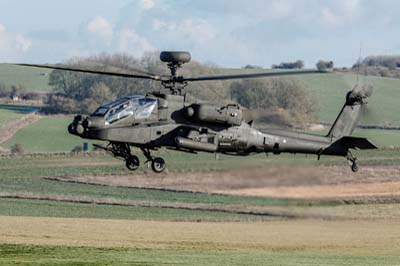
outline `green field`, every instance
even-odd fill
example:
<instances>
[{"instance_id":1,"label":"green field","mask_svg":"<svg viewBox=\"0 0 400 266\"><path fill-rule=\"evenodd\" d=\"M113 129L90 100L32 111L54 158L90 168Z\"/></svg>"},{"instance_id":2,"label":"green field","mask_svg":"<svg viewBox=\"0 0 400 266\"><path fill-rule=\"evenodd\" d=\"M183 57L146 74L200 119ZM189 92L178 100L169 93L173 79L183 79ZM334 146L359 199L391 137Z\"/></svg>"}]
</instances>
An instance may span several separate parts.
<instances>
[{"instance_id":1,"label":"green field","mask_svg":"<svg viewBox=\"0 0 400 266\"><path fill-rule=\"evenodd\" d=\"M17 143L23 144L25 151L32 152L47 152L70 151L77 145L82 145L83 142L87 142L77 137L70 135L67 130L67 126L71 123L73 117L58 116L60 117L51 117L42 119L37 122L18 131L13 138L6 142L3 146L9 148Z\"/></svg>"},{"instance_id":2,"label":"green field","mask_svg":"<svg viewBox=\"0 0 400 266\"><path fill-rule=\"evenodd\" d=\"M234 205L287 207L292 206L295 210L304 211L301 207L308 206L333 207L341 205L337 202L331 201L299 200L295 199L234 196L215 194L184 192L167 190L94 185L90 184L57 182L50 178L57 177L90 176L108 176L111 181L115 175L131 175L122 163L106 155L98 155L86 156L82 155L71 157L53 157L41 156L30 158L26 157L4 158L0 160L0 193L32 195L42 195L54 197L78 198L87 198L108 201L151 202L160 203L191 204ZM162 155L167 160L169 171L187 171L188 175L193 170L201 171L252 168L267 169L272 167L324 165L346 165L346 161L342 158L323 157L320 161L302 156L272 156L267 158L260 156L241 158L224 156L219 160L215 160L211 154L190 155L175 152ZM400 162L399 151L362 152L360 159L360 165L389 164L395 164ZM348 209L330 209L336 213L351 214L352 210ZM329 213L325 209L321 209L325 213ZM145 170L144 166L139 173ZM0 215L5 213L0 211Z\"/></svg>"},{"instance_id":3,"label":"green field","mask_svg":"<svg viewBox=\"0 0 400 266\"><path fill-rule=\"evenodd\" d=\"M27 91L42 92L48 92L53 90L48 84L49 72L50 74L51 70L45 69L31 68L11 65L5 64L0 64L0 82L9 87L13 85L21 85L27 89Z\"/></svg>"},{"instance_id":4,"label":"green field","mask_svg":"<svg viewBox=\"0 0 400 266\"><path fill-rule=\"evenodd\" d=\"M107 156L79 156L75 157L58 157L50 158L46 157L26 158L12 158L0 160L0 169L2 177L0 181L0 193L25 193L35 195L42 195L76 197L86 197L99 199L179 203L202 204L239 204L263 206L288 206L317 205L330 205L334 203L326 202L253 197L243 197L213 194L172 191L166 191L155 189L145 189L72 183L57 182L45 178L72 176L95 175L110 175L110 179L116 174L131 174L122 164L115 165L115 160ZM263 157L242 159L235 157L227 157L218 161L214 160L213 156L206 154L199 156L175 153L164 156L169 163L169 170L174 171L180 171L192 169L201 170L238 168L277 165L278 158L267 160ZM304 157L297 162L304 164ZM310 164L315 161L307 160ZM289 163L287 159L285 163Z\"/></svg>"},{"instance_id":5,"label":"green field","mask_svg":"<svg viewBox=\"0 0 400 266\"><path fill-rule=\"evenodd\" d=\"M0 104L0 129L5 126L10 122L14 121L24 116L25 115L30 113L36 110L37 108L26 106L16 105Z\"/></svg>"},{"instance_id":6,"label":"green field","mask_svg":"<svg viewBox=\"0 0 400 266\"><path fill-rule=\"evenodd\" d=\"M250 220L255 221L265 219L274 219L272 218L253 215L231 213L216 211L189 210L168 208L154 207L126 206L120 206L93 204L87 204L63 202L58 202L46 200L3 199L0 199L0 216L16 216L49 217L82 218L113 219L161 221L165 220L178 221L245 221Z\"/></svg>"},{"instance_id":7,"label":"green field","mask_svg":"<svg viewBox=\"0 0 400 266\"><path fill-rule=\"evenodd\" d=\"M54 177L107 175L110 180L129 173L118 161L106 155L94 154L72 156L0 157L0 232L0 265L42 266L47 265L224 265L395 265L399 262L399 230L397 221L400 217L398 203L356 204L330 200L315 200L226 195L158 189L152 189L55 181ZM162 154L169 162L170 176L174 176L174 171L190 175L196 169L201 176L202 171L215 169L215 179L221 170L255 168L266 169L276 167L347 164L342 158L324 158L320 161L302 156L258 156L242 158L223 156L217 161L209 154L194 155L172 152ZM398 151L392 150L362 152L360 163L370 165L388 163L392 166L400 162ZM264 214L243 213L241 209L264 210ZM288 218L287 213L314 219Z\"/></svg>"},{"instance_id":8,"label":"green field","mask_svg":"<svg viewBox=\"0 0 400 266\"><path fill-rule=\"evenodd\" d=\"M376 218L389 217L400 218L400 213L396 204L354 205L331 200L313 200L244 196L237 196L168 190L97 185L71 182L66 183L53 180L54 177L95 176L107 176L111 180L119 175L130 175L129 171L115 160L105 155L98 155L86 156L81 155L74 157L50 157L42 156L31 158L18 157L0 159L0 194L15 195L25 195L34 197L59 199L61 202L51 202L46 200L30 199L0 199L0 215L70 217L166 220L186 220L199 219L206 220L221 219L225 220L238 219L256 220L261 217L249 215L227 214L227 213L180 209L163 209L156 206L162 205L173 206L179 205L195 207L202 205L218 208L231 208L228 206L244 206L258 208L267 208L278 213L284 211L300 215L320 215L327 216ZM163 155L168 162L170 171L185 171L189 174L194 170L200 171L213 169L218 170L253 168L267 169L275 167L316 165L346 165L346 161L341 158L324 158L320 161L302 156L275 156L267 158L259 156L242 158L232 157L223 157L217 161L209 154L195 155L173 153ZM375 153L369 152L362 152L360 159L360 165L388 164L392 165L400 162L400 155L398 151L379 151ZM104 205L92 205L84 203L64 202L70 199L95 200L104 202ZM127 206L115 206L111 204L120 202L124 204L152 203L154 207Z\"/></svg>"},{"instance_id":9,"label":"green field","mask_svg":"<svg viewBox=\"0 0 400 266\"><path fill-rule=\"evenodd\" d=\"M205 248L201 249L180 248L152 249L128 248L105 248L83 247L16 245L7 244L0 246L0 252L2 255L0 259L0 263L5 266L17 265L26 266L39 266L49 265L68 266L73 265L86 266L118 266L139 265L143 266L164 265L208 265L212 266L229 265L262 265L266 266L271 265L285 265L289 266L308 265L332 266L337 265L372 266L379 265L383 266L390 265L398 265L399 256L389 255L376 255L372 254L367 256L346 254L342 254L339 252L329 252L325 253L315 252L305 252L300 250L264 250L260 249L248 250L229 250Z\"/></svg>"}]
</instances>

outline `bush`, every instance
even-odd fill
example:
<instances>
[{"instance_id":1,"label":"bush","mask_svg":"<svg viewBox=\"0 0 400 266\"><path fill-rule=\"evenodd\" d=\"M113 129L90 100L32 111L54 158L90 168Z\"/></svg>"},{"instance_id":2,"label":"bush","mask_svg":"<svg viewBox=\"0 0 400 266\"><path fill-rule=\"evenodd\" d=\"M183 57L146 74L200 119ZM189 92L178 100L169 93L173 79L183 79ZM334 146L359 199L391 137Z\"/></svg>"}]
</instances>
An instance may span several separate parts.
<instances>
[{"instance_id":1,"label":"bush","mask_svg":"<svg viewBox=\"0 0 400 266\"><path fill-rule=\"evenodd\" d=\"M272 66L273 69L300 69L304 68L304 61L300 60L298 60L294 62L283 62L278 65L275 64L273 65Z\"/></svg>"},{"instance_id":2,"label":"bush","mask_svg":"<svg viewBox=\"0 0 400 266\"><path fill-rule=\"evenodd\" d=\"M2 83L0 83L0 97L8 97L10 96L10 92L8 88Z\"/></svg>"},{"instance_id":3,"label":"bush","mask_svg":"<svg viewBox=\"0 0 400 266\"><path fill-rule=\"evenodd\" d=\"M334 65L333 61L329 61L319 60L316 65L317 69L322 71L323 70L331 69L335 66Z\"/></svg>"},{"instance_id":4,"label":"bush","mask_svg":"<svg viewBox=\"0 0 400 266\"><path fill-rule=\"evenodd\" d=\"M21 96L26 90L26 88L22 85L12 85L11 88L11 97L17 96Z\"/></svg>"},{"instance_id":5,"label":"bush","mask_svg":"<svg viewBox=\"0 0 400 266\"><path fill-rule=\"evenodd\" d=\"M262 69L262 67L257 65L254 65L248 64L242 67L244 69Z\"/></svg>"},{"instance_id":6,"label":"bush","mask_svg":"<svg viewBox=\"0 0 400 266\"><path fill-rule=\"evenodd\" d=\"M41 100L43 101L46 97L46 95L40 93L32 92L26 92L28 93L23 93L22 95L22 99L25 100L32 100L37 101Z\"/></svg>"},{"instance_id":7,"label":"bush","mask_svg":"<svg viewBox=\"0 0 400 266\"><path fill-rule=\"evenodd\" d=\"M11 147L11 153L14 154L18 154L20 155L24 153L24 149L23 144L19 143L15 144Z\"/></svg>"},{"instance_id":8,"label":"bush","mask_svg":"<svg viewBox=\"0 0 400 266\"><path fill-rule=\"evenodd\" d=\"M65 96L61 94L52 94L54 95L50 95L47 102L48 106L45 110L46 111L52 113L66 113L64 114L73 113L77 113L79 110L79 106L77 101L71 98Z\"/></svg>"},{"instance_id":9,"label":"bush","mask_svg":"<svg viewBox=\"0 0 400 266\"><path fill-rule=\"evenodd\" d=\"M83 152L83 148L82 145L77 145L70 151L76 153Z\"/></svg>"}]
</instances>

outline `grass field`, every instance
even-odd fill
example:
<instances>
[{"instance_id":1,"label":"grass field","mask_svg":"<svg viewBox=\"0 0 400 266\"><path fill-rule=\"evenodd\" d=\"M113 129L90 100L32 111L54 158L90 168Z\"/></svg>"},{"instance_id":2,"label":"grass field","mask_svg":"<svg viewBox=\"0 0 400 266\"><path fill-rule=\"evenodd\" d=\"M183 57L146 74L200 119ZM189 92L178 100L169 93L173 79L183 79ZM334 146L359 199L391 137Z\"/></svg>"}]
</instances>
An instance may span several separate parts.
<instances>
[{"instance_id":1,"label":"grass field","mask_svg":"<svg viewBox=\"0 0 400 266\"><path fill-rule=\"evenodd\" d=\"M44 266L49 265L222 265L398 265L400 250L399 208L396 202L382 203L352 204L338 201L279 198L215 194L165 189L154 189L57 181L52 177L72 177L105 175L111 181L129 173L120 162L102 154L71 156L49 156L0 158L0 265ZM259 168L261 172L280 167L325 167L324 165L346 165L342 158L317 161L303 156L259 156L242 158L223 156L217 161L209 154L192 155L170 152L161 154L166 158L170 168L169 174L158 179L160 184L177 175L183 176L197 174L197 179L211 169L215 180L221 177L230 167L232 172L253 173L250 169ZM364 159L359 162L372 167L386 163L392 166L400 161L400 156L397 151L384 150L373 152L363 152ZM358 178L354 176L341 179L347 187ZM237 180L225 181L234 184ZM267 176L266 180L277 177ZM244 179L251 181L250 175ZM366 178L365 182L375 182ZM133 174L130 178L139 178Z\"/></svg>"},{"instance_id":2,"label":"grass field","mask_svg":"<svg viewBox=\"0 0 400 266\"><path fill-rule=\"evenodd\" d=\"M366 138L370 140L376 145L381 148L384 147L400 147L400 131L394 130L384 130L364 129L356 129L353 134L354 136Z\"/></svg>"},{"instance_id":3,"label":"grass field","mask_svg":"<svg viewBox=\"0 0 400 266\"><path fill-rule=\"evenodd\" d=\"M70 177L105 176L109 180L118 179L121 174L138 180L139 177L126 170L123 164L105 155L82 156L73 157L64 157L4 158L0 160L0 194L15 195L24 195L56 199L96 200L109 204L122 202L131 204L144 203L154 203L154 206L182 206L197 207L206 205L221 208L229 206L266 207L279 212L284 209L300 214L305 213L331 215L347 217L353 213L357 213L352 205L344 205L338 201L294 199L214 194L168 189L148 189L142 185L122 186L117 183L113 185L99 185L86 183L68 182L58 182L54 177L66 178ZM217 161L209 154L193 155L173 153L163 155L169 164L170 173L166 176L156 180L161 184L178 175L182 177L181 182L187 182L193 186L193 171L198 171L197 178L200 179L203 171L204 175L209 175L207 171L212 170L211 174L218 175L223 178L223 171L231 171L257 168L261 172L273 174L275 172L268 172L268 168L277 168L284 175L286 167L303 167L307 165L315 167L327 165L343 165L343 172L350 174L345 161L338 158L318 161L310 158L290 156L276 156L267 158L259 156L242 158L232 157L223 157ZM6 200L1 201L0 215L23 215L33 215L41 212L46 215L50 212L65 217L61 210L68 210L67 206L81 206L76 208L77 213L71 217L80 217L79 213L89 210L95 210L83 204L59 202L52 205L47 202L35 200L11 201ZM400 161L400 157L397 151L380 151L376 154L370 153L363 153L365 157L360 159L360 165L381 165L384 161L388 164L395 164ZM368 217L400 217L394 205L387 204L374 208L367 207L359 211L359 216ZM262 185L267 179L261 175L253 180L250 176L246 179L248 184L253 183ZM333 175L337 182L356 182L360 177L342 177L343 181ZM369 182L383 181L387 182L398 180L392 179L385 179L371 176ZM104 217L103 207L98 207L98 217ZM121 211L116 212L129 211L128 207L121 207ZM184 217L177 212L175 219ZM232 178L231 183L240 181ZM256 172L247 171L252 175ZM7 204L14 207L6 208ZM311 175L306 172L301 175ZM214 177L216 183L219 177ZM150 174L147 178L153 178Z\"/></svg>"},{"instance_id":4,"label":"grass field","mask_svg":"<svg viewBox=\"0 0 400 266\"><path fill-rule=\"evenodd\" d=\"M14 121L24 116L25 115L30 113L36 110L36 108L28 106L14 105L0 104L0 129L5 126L10 122Z\"/></svg>"},{"instance_id":5,"label":"grass field","mask_svg":"<svg viewBox=\"0 0 400 266\"><path fill-rule=\"evenodd\" d=\"M112 180L113 175L122 174L130 174L123 165L115 165L113 161L108 157L92 158L77 157L73 158L50 159L46 158L28 158L0 160L1 164L0 169L2 176L0 180L0 193L27 193L39 195L68 196L75 197L103 199L126 200L136 201L205 204L244 204L264 206L312 205L313 201L278 199L251 197L244 197L185 192L151 189L128 188L112 186L103 186L84 184L56 182L45 178L59 176L100 175L108 174ZM247 163L235 158L218 161L213 160L212 156L206 156L196 157L192 155L191 158L180 156L180 159L176 154L169 157L169 162L171 162L170 170L188 170L184 164L189 164L194 161L198 161L197 170L203 170L214 169L207 167L213 163L216 165L215 169L227 169L236 165L238 169L246 165L247 167L261 165L262 160L255 159L251 164L251 159L247 159ZM276 160L268 162L269 165L276 164ZM11 160L15 163L10 165Z\"/></svg>"},{"instance_id":6,"label":"grass field","mask_svg":"<svg viewBox=\"0 0 400 266\"><path fill-rule=\"evenodd\" d=\"M28 91L41 92L48 92L53 89L48 85L49 74L52 70L45 69L31 68L4 64L0 64L0 82L9 87L13 85L23 85Z\"/></svg>"},{"instance_id":7,"label":"grass field","mask_svg":"<svg viewBox=\"0 0 400 266\"><path fill-rule=\"evenodd\" d=\"M70 151L77 145L82 145L83 142L87 142L77 137L70 135L67 130L67 126L71 123L73 117L58 116L60 117L50 117L42 119L41 120L18 131L13 138L6 142L3 146L8 148L17 143L22 143L26 152L47 152L66 151Z\"/></svg>"},{"instance_id":8,"label":"grass field","mask_svg":"<svg viewBox=\"0 0 400 266\"><path fill-rule=\"evenodd\" d=\"M47 200L4 199L0 199L0 216L50 217L79 218L114 219L161 221L165 220L196 221L245 221L250 220L254 221L261 220L272 220L272 217L223 212L221 211L211 211L193 210L156 207L126 206L120 206L93 204L88 204L64 202L58 202Z\"/></svg>"}]
</instances>

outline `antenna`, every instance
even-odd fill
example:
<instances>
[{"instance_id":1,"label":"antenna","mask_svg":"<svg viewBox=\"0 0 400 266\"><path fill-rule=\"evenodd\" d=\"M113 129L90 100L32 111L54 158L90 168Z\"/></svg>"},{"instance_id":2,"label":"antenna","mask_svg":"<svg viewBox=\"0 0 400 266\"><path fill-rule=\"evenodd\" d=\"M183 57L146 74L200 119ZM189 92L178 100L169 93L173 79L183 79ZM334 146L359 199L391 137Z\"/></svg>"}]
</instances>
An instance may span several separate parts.
<instances>
[{"instance_id":1,"label":"antenna","mask_svg":"<svg viewBox=\"0 0 400 266\"><path fill-rule=\"evenodd\" d=\"M361 61L362 49L362 42L360 42L359 57L358 56L357 67L357 73L356 84L358 85L359 80L360 68Z\"/></svg>"}]
</instances>

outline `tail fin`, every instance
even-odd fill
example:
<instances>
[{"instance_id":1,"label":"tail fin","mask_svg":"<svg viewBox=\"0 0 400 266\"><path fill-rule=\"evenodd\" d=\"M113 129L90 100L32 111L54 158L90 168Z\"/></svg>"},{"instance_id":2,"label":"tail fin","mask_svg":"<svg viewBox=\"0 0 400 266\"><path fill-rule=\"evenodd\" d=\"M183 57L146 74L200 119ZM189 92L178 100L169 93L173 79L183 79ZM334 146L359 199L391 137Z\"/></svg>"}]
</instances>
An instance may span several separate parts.
<instances>
[{"instance_id":1,"label":"tail fin","mask_svg":"<svg viewBox=\"0 0 400 266\"><path fill-rule=\"evenodd\" d=\"M359 121L361 116L362 110L367 103L367 99L372 93L371 87L361 87L356 85L352 91L348 92L346 97L346 101L341 111L335 121L327 136L331 138L337 139L345 136L349 136L353 133L354 129Z\"/></svg>"}]
</instances>

